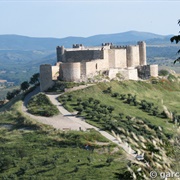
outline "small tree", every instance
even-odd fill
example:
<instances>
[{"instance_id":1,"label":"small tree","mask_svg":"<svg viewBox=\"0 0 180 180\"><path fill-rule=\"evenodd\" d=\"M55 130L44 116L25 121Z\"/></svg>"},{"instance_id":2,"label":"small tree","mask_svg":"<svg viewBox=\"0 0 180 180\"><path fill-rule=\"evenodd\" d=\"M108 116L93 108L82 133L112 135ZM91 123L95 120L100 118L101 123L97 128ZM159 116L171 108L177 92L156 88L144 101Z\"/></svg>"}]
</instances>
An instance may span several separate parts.
<instances>
[{"instance_id":1,"label":"small tree","mask_svg":"<svg viewBox=\"0 0 180 180\"><path fill-rule=\"evenodd\" d=\"M15 89L11 92L8 92L6 96L7 99L10 100L20 93L21 90L19 89Z\"/></svg>"},{"instance_id":2,"label":"small tree","mask_svg":"<svg viewBox=\"0 0 180 180\"><path fill-rule=\"evenodd\" d=\"M112 106L110 106L106 109L108 109L111 114L114 109L114 107Z\"/></svg>"},{"instance_id":3,"label":"small tree","mask_svg":"<svg viewBox=\"0 0 180 180\"><path fill-rule=\"evenodd\" d=\"M122 119L123 119L124 114L123 113L119 113L119 118Z\"/></svg>"},{"instance_id":4,"label":"small tree","mask_svg":"<svg viewBox=\"0 0 180 180\"><path fill-rule=\"evenodd\" d=\"M171 37L170 41L173 42L174 42L175 40L176 44L180 41L180 35L176 35L176 36ZM180 62L180 57L178 57L174 62L174 65L176 62ZM178 23L180 26L180 20L179 18ZM177 53L179 54L180 52L180 48Z\"/></svg>"},{"instance_id":5,"label":"small tree","mask_svg":"<svg viewBox=\"0 0 180 180\"><path fill-rule=\"evenodd\" d=\"M82 101L82 99L81 98L77 98L77 105L80 105Z\"/></svg>"},{"instance_id":6,"label":"small tree","mask_svg":"<svg viewBox=\"0 0 180 180\"><path fill-rule=\"evenodd\" d=\"M30 85L29 84L27 81L23 81L25 82L21 83L21 90L22 90L24 91L28 89Z\"/></svg>"},{"instance_id":7,"label":"small tree","mask_svg":"<svg viewBox=\"0 0 180 180\"><path fill-rule=\"evenodd\" d=\"M114 159L112 157L108 157L106 161L106 162L108 165L109 166L110 166Z\"/></svg>"},{"instance_id":8,"label":"small tree","mask_svg":"<svg viewBox=\"0 0 180 180\"><path fill-rule=\"evenodd\" d=\"M88 99L89 103L93 102L94 99L91 97Z\"/></svg>"},{"instance_id":9,"label":"small tree","mask_svg":"<svg viewBox=\"0 0 180 180\"><path fill-rule=\"evenodd\" d=\"M30 78L30 82L28 83L33 84L38 84L39 82L39 73L35 73L37 74L32 74L34 75Z\"/></svg>"},{"instance_id":10,"label":"small tree","mask_svg":"<svg viewBox=\"0 0 180 180\"><path fill-rule=\"evenodd\" d=\"M8 92L6 96L7 99L10 100L13 98L14 98L15 94L12 92Z\"/></svg>"}]
</instances>

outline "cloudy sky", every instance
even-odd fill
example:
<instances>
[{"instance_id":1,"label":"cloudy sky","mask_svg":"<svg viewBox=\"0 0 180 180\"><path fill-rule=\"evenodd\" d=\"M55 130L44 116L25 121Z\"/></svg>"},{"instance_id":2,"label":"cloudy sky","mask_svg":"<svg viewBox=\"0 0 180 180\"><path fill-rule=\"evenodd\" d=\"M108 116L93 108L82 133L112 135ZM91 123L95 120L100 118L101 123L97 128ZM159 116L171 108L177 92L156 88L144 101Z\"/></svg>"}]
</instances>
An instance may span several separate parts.
<instances>
[{"instance_id":1,"label":"cloudy sky","mask_svg":"<svg viewBox=\"0 0 180 180\"><path fill-rule=\"evenodd\" d=\"M178 19L180 19L180 14L179 9L180 5L180 1L164 0L165 1L146 0L140 1L130 0L121 1L116 0L112 1L90 0L84 0L80 1L76 0L69 1L51 0L52 1L44 0L6 0L7 1L0 0L0 34L15 34L36 37L53 37L60 38L70 36L77 36L86 37L98 34L103 34L118 33L132 30L148 32L165 35L172 34L178 34L180 28L177 24Z\"/></svg>"}]
</instances>

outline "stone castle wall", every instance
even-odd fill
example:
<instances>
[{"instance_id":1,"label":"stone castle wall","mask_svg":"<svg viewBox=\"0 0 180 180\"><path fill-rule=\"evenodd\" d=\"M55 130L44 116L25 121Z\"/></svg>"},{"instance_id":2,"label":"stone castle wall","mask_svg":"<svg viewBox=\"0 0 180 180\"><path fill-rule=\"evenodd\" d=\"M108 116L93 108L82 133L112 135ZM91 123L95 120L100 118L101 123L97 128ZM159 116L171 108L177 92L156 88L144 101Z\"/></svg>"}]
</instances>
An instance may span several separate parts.
<instances>
[{"instance_id":1,"label":"stone castle wall","mask_svg":"<svg viewBox=\"0 0 180 180\"><path fill-rule=\"evenodd\" d=\"M75 44L72 48L65 49L63 46L57 48L57 66L45 65L40 66L40 77L41 89L45 90L53 84L52 78L57 78L57 72L59 68L59 79L66 81L80 81L84 80L85 82L88 78L92 78L99 73L104 73L109 74L109 78L115 78L117 73L121 73L125 80L126 79L138 80L138 77L143 79L147 79L151 76L158 77L158 65L146 65L146 43L141 41L137 45L125 46L115 46L110 43L103 44L101 47L85 47L82 45Z\"/></svg>"},{"instance_id":2,"label":"stone castle wall","mask_svg":"<svg viewBox=\"0 0 180 180\"><path fill-rule=\"evenodd\" d=\"M153 77L157 77L158 75L158 65L150 65L150 75Z\"/></svg>"},{"instance_id":3,"label":"stone castle wall","mask_svg":"<svg viewBox=\"0 0 180 180\"><path fill-rule=\"evenodd\" d=\"M76 62L87 61L99 59L103 59L103 55L101 50L79 50L75 51L65 51L64 56L64 57L66 60L66 62Z\"/></svg>"},{"instance_id":4,"label":"stone castle wall","mask_svg":"<svg viewBox=\"0 0 180 180\"><path fill-rule=\"evenodd\" d=\"M126 53L126 49L119 49L115 51L115 67L118 68L126 68L127 66L127 59L126 61L127 58Z\"/></svg>"}]
</instances>

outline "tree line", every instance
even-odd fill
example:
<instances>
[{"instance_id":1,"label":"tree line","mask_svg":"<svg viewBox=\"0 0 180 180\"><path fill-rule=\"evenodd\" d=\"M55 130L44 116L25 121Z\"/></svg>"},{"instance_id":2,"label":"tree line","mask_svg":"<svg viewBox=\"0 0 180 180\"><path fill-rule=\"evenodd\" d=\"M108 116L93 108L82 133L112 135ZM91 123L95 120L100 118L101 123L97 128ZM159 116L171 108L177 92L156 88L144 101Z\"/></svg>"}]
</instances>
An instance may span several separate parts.
<instances>
[{"instance_id":1,"label":"tree line","mask_svg":"<svg viewBox=\"0 0 180 180\"><path fill-rule=\"evenodd\" d=\"M9 100L10 100L22 92L24 92L29 89L30 86L35 86L39 84L39 73L34 73L36 74L33 74L29 81L25 81L20 84L20 88L18 89L12 90L14 91L9 91L6 96L6 99Z\"/></svg>"}]
</instances>

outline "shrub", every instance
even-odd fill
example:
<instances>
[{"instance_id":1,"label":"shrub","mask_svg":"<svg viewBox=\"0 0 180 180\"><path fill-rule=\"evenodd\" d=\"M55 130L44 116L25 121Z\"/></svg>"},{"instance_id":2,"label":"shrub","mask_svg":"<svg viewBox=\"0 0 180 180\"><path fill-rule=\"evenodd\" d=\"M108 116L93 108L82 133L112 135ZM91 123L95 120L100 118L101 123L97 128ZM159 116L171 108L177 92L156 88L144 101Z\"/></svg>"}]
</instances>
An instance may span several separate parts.
<instances>
[{"instance_id":1,"label":"shrub","mask_svg":"<svg viewBox=\"0 0 180 180\"><path fill-rule=\"evenodd\" d=\"M9 101L10 100L19 94L21 91L20 89L15 89L11 92L8 92L6 97Z\"/></svg>"},{"instance_id":2,"label":"shrub","mask_svg":"<svg viewBox=\"0 0 180 180\"><path fill-rule=\"evenodd\" d=\"M168 80L172 82L177 80L177 79L174 75L170 74L168 76Z\"/></svg>"},{"instance_id":3,"label":"shrub","mask_svg":"<svg viewBox=\"0 0 180 180\"><path fill-rule=\"evenodd\" d=\"M158 84L159 80L157 78L153 77L151 77L150 80L152 84Z\"/></svg>"},{"instance_id":4,"label":"shrub","mask_svg":"<svg viewBox=\"0 0 180 180\"><path fill-rule=\"evenodd\" d=\"M89 103L93 102L93 100L94 100L91 96L88 100Z\"/></svg>"},{"instance_id":5,"label":"shrub","mask_svg":"<svg viewBox=\"0 0 180 180\"><path fill-rule=\"evenodd\" d=\"M112 87L108 87L107 89L103 91L103 93L110 94L112 93Z\"/></svg>"},{"instance_id":6,"label":"shrub","mask_svg":"<svg viewBox=\"0 0 180 180\"><path fill-rule=\"evenodd\" d=\"M106 109L108 109L111 114L114 109L114 107L112 106L110 106Z\"/></svg>"},{"instance_id":7,"label":"shrub","mask_svg":"<svg viewBox=\"0 0 180 180\"><path fill-rule=\"evenodd\" d=\"M56 106L52 104L48 97L43 93L40 93L36 95L31 98L29 102L27 107L29 112L36 115L45 116L49 116L47 117L55 115L59 113L59 111Z\"/></svg>"},{"instance_id":8,"label":"shrub","mask_svg":"<svg viewBox=\"0 0 180 180\"><path fill-rule=\"evenodd\" d=\"M119 113L119 118L122 119L123 119L124 115L124 113Z\"/></svg>"},{"instance_id":9,"label":"shrub","mask_svg":"<svg viewBox=\"0 0 180 180\"><path fill-rule=\"evenodd\" d=\"M100 104L100 101L98 100L94 100L94 104Z\"/></svg>"},{"instance_id":10,"label":"shrub","mask_svg":"<svg viewBox=\"0 0 180 180\"><path fill-rule=\"evenodd\" d=\"M126 98L126 94L120 94L120 100L125 100Z\"/></svg>"},{"instance_id":11,"label":"shrub","mask_svg":"<svg viewBox=\"0 0 180 180\"><path fill-rule=\"evenodd\" d=\"M116 92L111 95L113 97L118 97L119 95L120 94Z\"/></svg>"},{"instance_id":12,"label":"shrub","mask_svg":"<svg viewBox=\"0 0 180 180\"><path fill-rule=\"evenodd\" d=\"M159 71L159 76L167 76L169 73L167 70L163 69Z\"/></svg>"},{"instance_id":13,"label":"shrub","mask_svg":"<svg viewBox=\"0 0 180 180\"><path fill-rule=\"evenodd\" d=\"M72 101L72 97L73 98L71 94L69 96L68 94L68 99L66 100L71 101Z\"/></svg>"}]
</instances>

